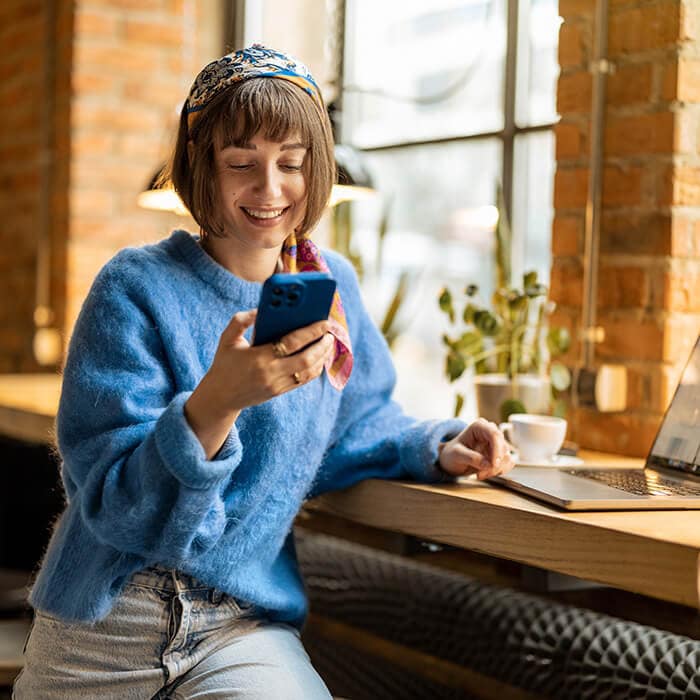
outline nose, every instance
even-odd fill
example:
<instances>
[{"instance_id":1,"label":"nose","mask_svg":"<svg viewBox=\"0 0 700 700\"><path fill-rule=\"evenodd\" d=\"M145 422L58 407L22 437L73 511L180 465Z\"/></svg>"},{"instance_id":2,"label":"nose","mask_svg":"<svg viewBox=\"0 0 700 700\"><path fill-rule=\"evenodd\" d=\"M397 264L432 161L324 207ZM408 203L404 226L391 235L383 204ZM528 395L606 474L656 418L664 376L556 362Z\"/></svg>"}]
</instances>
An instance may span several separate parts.
<instances>
[{"instance_id":1,"label":"nose","mask_svg":"<svg viewBox=\"0 0 700 700\"><path fill-rule=\"evenodd\" d=\"M277 198L281 195L282 187L282 174L274 163L270 163L259 169L259 176L256 183L256 188L263 199L273 200Z\"/></svg>"}]
</instances>

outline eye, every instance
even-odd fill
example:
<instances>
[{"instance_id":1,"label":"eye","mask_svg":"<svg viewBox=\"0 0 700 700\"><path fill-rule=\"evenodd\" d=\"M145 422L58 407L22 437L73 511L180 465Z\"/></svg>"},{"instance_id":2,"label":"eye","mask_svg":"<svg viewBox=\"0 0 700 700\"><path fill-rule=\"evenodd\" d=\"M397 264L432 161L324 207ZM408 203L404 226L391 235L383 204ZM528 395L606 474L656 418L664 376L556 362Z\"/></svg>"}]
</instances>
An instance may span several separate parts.
<instances>
[{"instance_id":1,"label":"eye","mask_svg":"<svg viewBox=\"0 0 700 700\"><path fill-rule=\"evenodd\" d=\"M227 164L227 168L236 171L244 171L252 167L252 164Z\"/></svg>"},{"instance_id":2,"label":"eye","mask_svg":"<svg viewBox=\"0 0 700 700\"><path fill-rule=\"evenodd\" d=\"M288 172L298 172L302 170L303 164L295 165L297 164L281 164L280 168Z\"/></svg>"}]
</instances>

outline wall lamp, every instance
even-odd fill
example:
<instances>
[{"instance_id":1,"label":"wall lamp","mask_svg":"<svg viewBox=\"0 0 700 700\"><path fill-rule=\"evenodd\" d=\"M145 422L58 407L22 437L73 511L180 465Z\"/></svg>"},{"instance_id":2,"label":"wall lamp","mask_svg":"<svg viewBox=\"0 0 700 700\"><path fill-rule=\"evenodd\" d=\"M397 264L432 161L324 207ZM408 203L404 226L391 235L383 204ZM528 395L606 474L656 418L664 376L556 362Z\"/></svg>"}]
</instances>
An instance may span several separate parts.
<instances>
[{"instance_id":1,"label":"wall lamp","mask_svg":"<svg viewBox=\"0 0 700 700\"><path fill-rule=\"evenodd\" d=\"M343 144L335 144L334 151L337 173L338 184L334 184L329 201L329 208L345 201L356 201L373 197L376 193L372 179L361 152L350 146Z\"/></svg>"},{"instance_id":2,"label":"wall lamp","mask_svg":"<svg viewBox=\"0 0 700 700\"><path fill-rule=\"evenodd\" d=\"M154 173L145 189L137 195L137 205L145 209L172 212L182 216L188 216L189 212L180 198L170 183L162 183L161 176L166 164L162 164Z\"/></svg>"}]
</instances>

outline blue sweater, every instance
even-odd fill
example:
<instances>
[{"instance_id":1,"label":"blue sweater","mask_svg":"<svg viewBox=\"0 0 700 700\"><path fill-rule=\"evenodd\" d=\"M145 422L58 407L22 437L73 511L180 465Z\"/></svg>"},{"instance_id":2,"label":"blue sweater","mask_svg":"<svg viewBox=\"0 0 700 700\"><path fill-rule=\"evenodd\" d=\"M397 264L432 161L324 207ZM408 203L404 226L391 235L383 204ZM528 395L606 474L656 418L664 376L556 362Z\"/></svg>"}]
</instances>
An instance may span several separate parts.
<instances>
[{"instance_id":1,"label":"blue sweater","mask_svg":"<svg viewBox=\"0 0 700 700\"><path fill-rule=\"evenodd\" d=\"M324 253L342 296L354 352L354 371L342 393L331 387L325 375L281 396L242 411L219 453L210 461L185 418L182 407L211 364L220 335L234 313L257 307L262 284L241 280L216 263L187 231L176 231L160 244L122 250L98 273L77 321L68 352L57 422L57 435L68 506L58 521L29 600L35 608L64 619L94 621L105 617L133 572L155 564L189 573L207 585L263 608L271 619L300 625L307 609L290 530L304 499L372 477L437 481L445 476L435 465L439 441L462 430L460 421L419 422L404 415L391 396L396 377L386 344L364 309L352 267L337 254Z\"/></svg>"}]
</instances>

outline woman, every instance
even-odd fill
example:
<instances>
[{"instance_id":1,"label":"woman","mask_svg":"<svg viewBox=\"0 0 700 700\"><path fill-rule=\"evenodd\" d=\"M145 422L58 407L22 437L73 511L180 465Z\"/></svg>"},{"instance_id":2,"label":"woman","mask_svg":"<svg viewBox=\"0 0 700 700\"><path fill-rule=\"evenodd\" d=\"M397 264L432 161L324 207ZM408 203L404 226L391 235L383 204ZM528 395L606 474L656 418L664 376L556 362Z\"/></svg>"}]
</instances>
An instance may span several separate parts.
<instances>
[{"instance_id":1,"label":"woman","mask_svg":"<svg viewBox=\"0 0 700 700\"><path fill-rule=\"evenodd\" d=\"M332 134L319 89L306 68L292 58L258 45L211 62L197 77L184 106L170 174L176 189L201 227L200 237L178 230L159 244L121 251L98 274L77 321L67 357L56 431L68 506L58 522L29 600L37 612L14 697L18 700L85 698L329 698L328 690L311 665L298 636L307 608L291 533L294 519L304 499L372 477L438 481L475 471L480 479L507 471L512 465L503 437L492 423L478 421L467 428L458 421L419 422L404 415L391 399L395 378L387 347L364 309L352 267L336 253L321 253L306 236L319 220L330 193L334 175ZM274 271L329 270L339 284L329 319L292 332L275 344L250 347L249 340L262 283Z\"/></svg>"}]
</instances>

